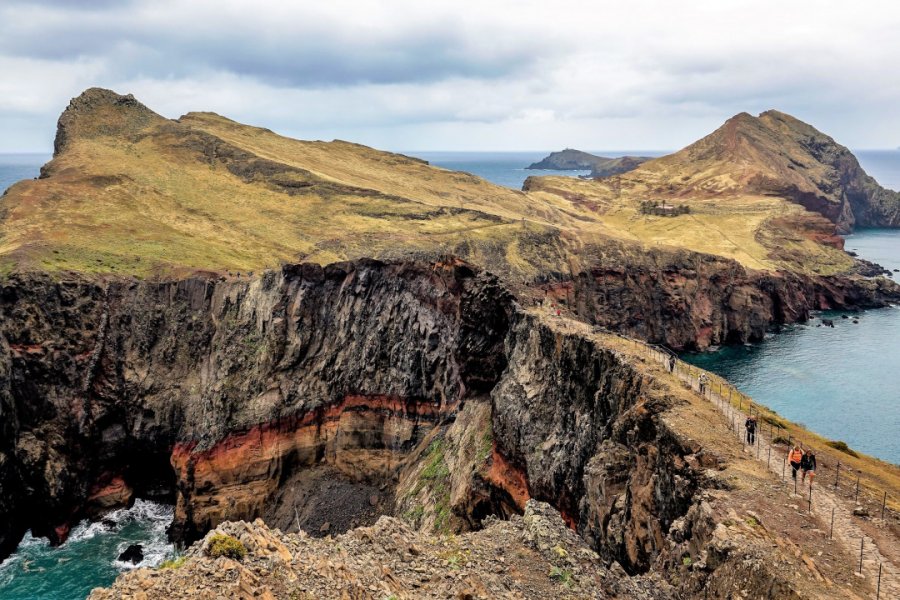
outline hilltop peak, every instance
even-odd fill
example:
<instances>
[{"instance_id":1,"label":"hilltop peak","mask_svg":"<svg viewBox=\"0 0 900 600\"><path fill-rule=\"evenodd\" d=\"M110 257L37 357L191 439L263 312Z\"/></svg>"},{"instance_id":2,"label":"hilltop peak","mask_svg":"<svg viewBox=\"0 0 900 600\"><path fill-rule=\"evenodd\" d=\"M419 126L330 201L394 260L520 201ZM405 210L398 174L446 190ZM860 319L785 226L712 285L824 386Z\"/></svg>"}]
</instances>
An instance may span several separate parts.
<instances>
[{"instance_id":1,"label":"hilltop peak","mask_svg":"<svg viewBox=\"0 0 900 600\"><path fill-rule=\"evenodd\" d=\"M54 143L54 156L59 156L72 140L80 136L91 137L98 135L118 135L129 129L141 128L154 119L162 118L137 100L132 94L122 95L108 89L93 87L87 89L78 96L72 99L58 121L57 134Z\"/></svg>"},{"instance_id":2,"label":"hilltop peak","mask_svg":"<svg viewBox=\"0 0 900 600\"><path fill-rule=\"evenodd\" d=\"M755 117L746 112L737 113L713 132L676 153L654 162L657 176L678 183L673 185L684 195L696 193L704 195L745 194L782 197L820 214L834 223L838 232L851 232L855 226L896 226L900 221L900 196L879 186L875 180L868 176L848 149L811 125L784 112L770 109Z\"/></svg>"}]
</instances>

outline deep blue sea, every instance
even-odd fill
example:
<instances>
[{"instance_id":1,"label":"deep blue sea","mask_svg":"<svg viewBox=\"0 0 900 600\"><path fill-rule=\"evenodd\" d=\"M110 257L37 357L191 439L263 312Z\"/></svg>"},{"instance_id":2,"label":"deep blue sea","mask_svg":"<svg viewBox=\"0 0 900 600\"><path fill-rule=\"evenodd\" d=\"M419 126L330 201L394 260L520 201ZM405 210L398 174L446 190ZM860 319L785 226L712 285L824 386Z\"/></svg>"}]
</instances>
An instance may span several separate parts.
<instances>
[{"instance_id":1,"label":"deep blue sea","mask_svg":"<svg viewBox=\"0 0 900 600\"><path fill-rule=\"evenodd\" d=\"M900 407L897 378L900 369L900 309L892 308L858 313L858 324L834 314L836 328L815 327L817 322L791 327L755 346L730 348L689 357L691 361L726 376L742 390L791 420L802 423L824 435L848 442L852 447L900 464ZM165 529L172 517L172 508L140 501L133 508L110 515L116 526L85 522L74 528L69 541L60 548L50 548L45 540L26 536L16 553L0 565L0 600L72 600L84 598L93 587L110 584L119 572L130 567L117 561L118 554L131 543L143 543L148 565L158 564L172 552L165 538ZM495 153L428 152L411 154L446 168L466 171L502 185L518 189L529 175L587 173L531 171L523 169L549 152ZM865 231L849 237L846 247L889 268L900 268L900 231ZM856 153L866 170L885 186L900 190L900 151L865 151ZM37 176L48 155L0 155L0 192L18 180ZM596 152L601 155L618 156L626 152ZM657 155L662 153L627 152L631 154Z\"/></svg>"},{"instance_id":2,"label":"deep blue sea","mask_svg":"<svg viewBox=\"0 0 900 600\"><path fill-rule=\"evenodd\" d=\"M10 186L16 182L25 179L30 179L38 176L41 166L50 159L50 154L0 154L0 196Z\"/></svg>"},{"instance_id":3,"label":"deep blue sea","mask_svg":"<svg viewBox=\"0 0 900 600\"><path fill-rule=\"evenodd\" d=\"M429 161L431 164L453 170L469 172L497 184L520 190L524 181L528 176L553 175L586 176L591 171L564 171L530 170L525 167L549 155L550 151L537 152L407 152L406 154ZM655 151L589 151L597 156L615 157L627 155L636 156L662 156L665 152Z\"/></svg>"}]
</instances>

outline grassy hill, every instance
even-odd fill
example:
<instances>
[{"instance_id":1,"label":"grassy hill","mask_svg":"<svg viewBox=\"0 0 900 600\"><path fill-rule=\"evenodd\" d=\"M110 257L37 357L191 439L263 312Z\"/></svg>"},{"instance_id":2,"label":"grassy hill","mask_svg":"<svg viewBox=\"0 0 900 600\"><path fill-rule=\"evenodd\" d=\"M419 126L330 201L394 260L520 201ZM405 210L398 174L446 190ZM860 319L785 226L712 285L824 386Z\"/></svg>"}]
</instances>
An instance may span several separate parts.
<instances>
[{"instance_id":1,"label":"grassy hill","mask_svg":"<svg viewBox=\"0 0 900 600\"><path fill-rule=\"evenodd\" d=\"M673 155L648 162L629 173L595 182L556 177L529 179L525 193L494 185L471 175L430 166L423 161L346 142L304 142L208 113L191 113L175 121L163 118L133 98L93 88L72 101L60 119L53 160L44 167L41 179L16 183L3 198L0 226L0 265L3 269L148 274L198 271L251 271L289 261L329 262L360 257L439 257L452 253L482 265L515 282L530 282L552 273L570 273L591 262L609 246L639 259L649 248L691 250L733 258L752 269L834 273L850 271L855 261L835 246L833 223L797 204L791 196L758 184L761 179L804 190L807 181L826 181L828 168L795 150L784 151L788 161L810 163L804 180L760 150L781 147L790 136L774 127L756 127L753 116L739 114L716 133ZM643 214L640 203L656 199L690 206L690 214L672 217ZM790 118L763 115L760 122Z\"/></svg>"}]
</instances>

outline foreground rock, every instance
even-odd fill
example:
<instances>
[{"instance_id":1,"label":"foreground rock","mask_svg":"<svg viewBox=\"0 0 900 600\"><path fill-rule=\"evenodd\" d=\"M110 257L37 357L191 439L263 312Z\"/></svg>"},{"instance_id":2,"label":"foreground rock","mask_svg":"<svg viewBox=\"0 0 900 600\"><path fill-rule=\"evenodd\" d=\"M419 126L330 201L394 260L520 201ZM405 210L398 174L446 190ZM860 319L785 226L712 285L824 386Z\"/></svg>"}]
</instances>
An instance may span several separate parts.
<instances>
[{"instance_id":1,"label":"foreground rock","mask_svg":"<svg viewBox=\"0 0 900 600\"><path fill-rule=\"evenodd\" d=\"M225 523L189 549L181 566L159 570L138 570L121 576L110 589L93 591L90 600L203 598L328 599L333 598L378 599L468 598L473 599L588 598L675 599L674 590L656 576L629 577L615 564L608 568L583 541L566 527L559 515L546 505L530 500L523 516L506 521L490 521L483 531L448 537L435 537L415 532L398 519L383 517L373 526L357 529L334 538L318 539L302 534L285 534L267 527L262 521ZM228 535L240 541L248 553L241 560L208 557L208 540L214 535Z\"/></svg>"}]
</instances>

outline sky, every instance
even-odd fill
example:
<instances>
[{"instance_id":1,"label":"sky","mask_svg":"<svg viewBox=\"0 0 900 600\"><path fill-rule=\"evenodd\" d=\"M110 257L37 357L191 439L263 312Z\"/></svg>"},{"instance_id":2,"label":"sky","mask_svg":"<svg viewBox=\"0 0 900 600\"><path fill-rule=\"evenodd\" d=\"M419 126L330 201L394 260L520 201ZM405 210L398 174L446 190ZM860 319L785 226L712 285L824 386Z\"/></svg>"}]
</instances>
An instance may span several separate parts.
<instances>
[{"instance_id":1,"label":"sky","mask_svg":"<svg viewBox=\"0 0 900 600\"><path fill-rule=\"evenodd\" d=\"M590 150L675 150L710 132L733 114L776 108L805 120L853 149L900 147L900 3L864 1L753 0L510 1L498 0L326 0L0 0L0 152L49 152L57 118L71 98L93 85L131 94L159 113L172 119L190 111L208 110L301 139L344 139L394 151L461 150L548 150L572 147Z\"/></svg>"}]
</instances>

